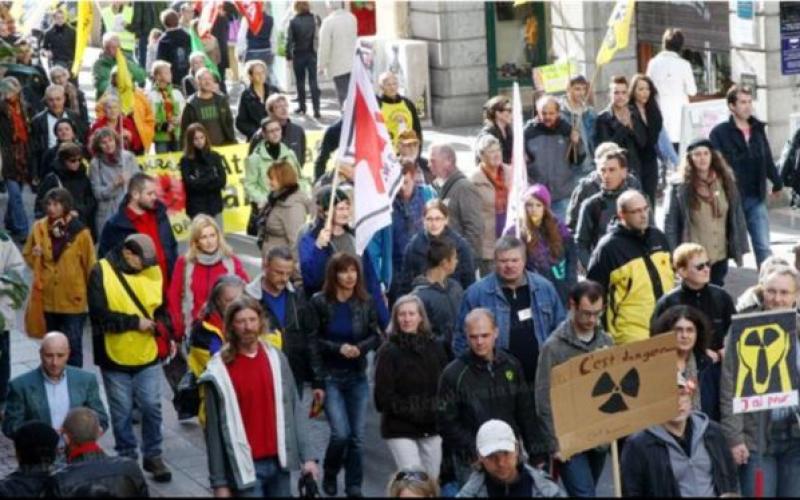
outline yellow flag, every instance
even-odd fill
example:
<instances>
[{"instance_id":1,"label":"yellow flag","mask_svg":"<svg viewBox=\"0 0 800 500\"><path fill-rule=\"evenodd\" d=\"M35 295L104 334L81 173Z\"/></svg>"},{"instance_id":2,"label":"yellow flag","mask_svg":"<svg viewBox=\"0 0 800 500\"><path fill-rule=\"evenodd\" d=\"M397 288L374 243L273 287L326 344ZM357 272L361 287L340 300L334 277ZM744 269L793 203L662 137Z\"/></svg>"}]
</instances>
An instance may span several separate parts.
<instances>
[{"instance_id":1,"label":"yellow flag","mask_svg":"<svg viewBox=\"0 0 800 500\"><path fill-rule=\"evenodd\" d=\"M121 49L118 49L116 54L117 68L116 85L119 95L121 110L124 115L130 114L133 110L134 98L133 80L127 65L127 61Z\"/></svg>"},{"instance_id":2,"label":"yellow flag","mask_svg":"<svg viewBox=\"0 0 800 500\"><path fill-rule=\"evenodd\" d=\"M91 37L91 32L93 21L93 13L92 2L88 0L83 0L78 2L78 9L76 31L76 39L75 56L73 66L71 72L73 76L77 76L80 70L84 51L88 44Z\"/></svg>"},{"instance_id":3,"label":"yellow flag","mask_svg":"<svg viewBox=\"0 0 800 500\"><path fill-rule=\"evenodd\" d=\"M634 0L617 0L616 4L607 24L608 29L597 55L596 62L598 66L603 65L611 61L617 50L627 47L629 40L629 35L630 27L634 11Z\"/></svg>"}]
</instances>

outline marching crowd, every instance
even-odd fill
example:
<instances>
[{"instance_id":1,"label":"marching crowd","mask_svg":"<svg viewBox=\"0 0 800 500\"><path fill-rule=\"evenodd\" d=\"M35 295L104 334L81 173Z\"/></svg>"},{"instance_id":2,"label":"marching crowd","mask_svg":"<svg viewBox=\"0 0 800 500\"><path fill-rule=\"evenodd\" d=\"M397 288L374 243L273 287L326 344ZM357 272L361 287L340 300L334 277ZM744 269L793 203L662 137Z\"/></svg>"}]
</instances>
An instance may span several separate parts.
<instances>
[{"instance_id":1,"label":"marching crowd","mask_svg":"<svg viewBox=\"0 0 800 500\"><path fill-rule=\"evenodd\" d=\"M392 225L378 233L362 256L354 251L352 165L325 166L340 142L341 119L326 129L311 179L301 168L306 162L306 131L290 118L290 98L273 84L274 53L281 49L293 67L300 115L306 114L306 79L314 117L320 118L319 71L334 79L340 104L344 101L356 37L356 19L339 3L324 20L311 13L308 2L296 1L282 47L272 47L275 20L265 14L259 31L239 28L246 85L234 117L224 75L239 64L232 46L242 19L227 1L207 34L198 36L196 2L119 2L103 8L109 19L92 75L97 107L90 111L71 71L76 35L63 10L56 10L38 45L50 73L34 59L34 42L17 34L15 20L0 7L0 38L13 58L0 82L0 153L8 205L0 245L3 331L0 337L0 403L3 433L14 440L20 468L0 482L2 496L145 496L149 492L140 465L156 482L172 480L163 456L161 377L168 379L179 419L197 419L205 432L210 487L215 496L291 496L290 473L301 471L301 486L336 496L344 469L344 494L361 497L365 429L370 398L380 416L380 432L398 469L386 488L389 496L594 496L610 450L604 445L567 458L560 453L550 397L551 369L576 356L674 331L679 405L672 420L627 437L621 444L622 491L625 496L752 496L760 467L766 496L800 495L800 414L796 408L770 411L766 426L732 411L735 346L726 340L733 313L794 308L800 285L796 264L770 255L767 190L776 195L796 176L797 138L790 140L776 167L762 122L753 116L752 89L735 84L726 94L730 117L705 137L693 138L679 158L680 118L675 113L696 91L689 63L680 58L681 30L666 30L663 50L642 74L611 78L608 108L593 110L588 79L573 75L564 96L541 95L522 133L529 186L523 196L524 215L509 213L513 135L511 100L493 96L484 107L484 125L475 138L475 166L458 165L452 145L435 142L425 153L419 115L391 72L380 75L377 99L402 168L402 186L392 204ZM259 276L249 276L222 231L223 194L230 166L214 147L249 142L242 187L253 210L247 232L256 237L262 261ZM136 155L176 151L191 224L186 253L180 255L157 179L139 170ZM9 331L18 326L30 333L39 319L41 366L10 380ZM730 259L740 265L752 246L760 272L758 282L736 301L723 288ZM307 424L323 413L331 432L326 450L311 447ZM109 406L103 403L95 370L84 370L82 336L89 316L93 354ZM21 195L26 185L36 192L35 223L30 228ZM110 427L117 457L109 457L96 442ZM653 220L665 170L663 220ZM34 275L29 290L21 277L27 265ZM24 326L14 320L28 298ZM303 392L311 388L312 408L303 405Z\"/></svg>"}]
</instances>

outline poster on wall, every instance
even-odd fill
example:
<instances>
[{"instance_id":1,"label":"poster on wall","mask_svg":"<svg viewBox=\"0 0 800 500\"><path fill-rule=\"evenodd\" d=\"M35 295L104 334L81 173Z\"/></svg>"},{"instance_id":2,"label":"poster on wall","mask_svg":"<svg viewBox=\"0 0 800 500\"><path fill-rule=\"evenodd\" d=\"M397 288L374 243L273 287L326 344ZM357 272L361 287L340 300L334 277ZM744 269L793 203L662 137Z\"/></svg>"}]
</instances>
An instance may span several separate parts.
<instances>
[{"instance_id":1,"label":"poster on wall","mask_svg":"<svg viewBox=\"0 0 800 500\"><path fill-rule=\"evenodd\" d=\"M781 71L783 75L800 74L800 3L796 2L780 2L780 12L779 16L781 45Z\"/></svg>"},{"instance_id":2,"label":"poster on wall","mask_svg":"<svg viewBox=\"0 0 800 500\"><path fill-rule=\"evenodd\" d=\"M750 45L755 44L755 22L754 18L755 2L752 0L737 0L735 3L735 13L731 28L731 43L737 45Z\"/></svg>"},{"instance_id":3,"label":"poster on wall","mask_svg":"<svg viewBox=\"0 0 800 500\"><path fill-rule=\"evenodd\" d=\"M685 104L682 111L680 146L679 150L681 157L685 152L686 148L690 142L699 137L708 137L714 126L728 119L729 113L727 103L725 99L717 99L701 102Z\"/></svg>"}]
</instances>

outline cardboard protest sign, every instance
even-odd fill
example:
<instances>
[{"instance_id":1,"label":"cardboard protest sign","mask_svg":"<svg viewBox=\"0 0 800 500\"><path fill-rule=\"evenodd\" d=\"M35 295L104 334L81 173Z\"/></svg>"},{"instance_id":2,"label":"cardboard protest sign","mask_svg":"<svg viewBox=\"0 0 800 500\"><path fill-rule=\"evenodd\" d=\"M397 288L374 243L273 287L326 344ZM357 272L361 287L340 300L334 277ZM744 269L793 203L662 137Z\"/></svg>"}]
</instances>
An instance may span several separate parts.
<instances>
[{"instance_id":1,"label":"cardboard protest sign","mask_svg":"<svg viewBox=\"0 0 800 500\"><path fill-rule=\"evenodd\" d=\"M798 391L794 384L796 365L795 361L796 343L796 312L792 310L780 310L738 315L732 317L730 340L735 346L736 365L733 407L734 413L742 413L769 410L775 408L796 406L798 402Z\"/></svg>"},{"instance_id":2,"label":"cardboard protest sign","mask_svg":"<svg viewBox=\"0 0 800 500\"><path fill-rule=\"evenodd\" d=\"M653 425L665 422L677 414L677 351L675 334L669 333L641 341L593 352L570 360L552 369L550 391L554 425L561 453L565 459L577 453L601 445Z\"/></svg>"},{"instance_id":3,"label":"cardboard protest sign","mask_svg":"<svg viewBox=\"0 0 800 500\"><path fill-rule=\"evenodd\" d=\"M158 198L167 206L167 213L176 239L180 241L187 239L189 226L191 221L185 212L186 193L184 191L179 164L182 152L137 156L137 161L142 171L151 175L157 179ZM250 213L250 205L244 192L243 183L245 172L245 161L247 157L248 143L216 147L212 149L223 156L227 162L227 184L223 190L223 228L226 233L245 233ZM316 157L317 143L321 141L322 133L318 131L306 132L308 149L306 153L306 162L302 167L303 178L313 179L313 163Z\"/></svg>"},{"instance_id":4,"label":"cardboard protest sign","mask_svg":"<svg viewBox=\"0 0 800 500\"><path fill-rule=\"evenodd\" d=\"M579 74L576 64L572 61L565 61L563 62L541 66L533 68L533 78L536 88L549 94L562 92L566 91L571 76Z\"/></svg>"}]
</instances>

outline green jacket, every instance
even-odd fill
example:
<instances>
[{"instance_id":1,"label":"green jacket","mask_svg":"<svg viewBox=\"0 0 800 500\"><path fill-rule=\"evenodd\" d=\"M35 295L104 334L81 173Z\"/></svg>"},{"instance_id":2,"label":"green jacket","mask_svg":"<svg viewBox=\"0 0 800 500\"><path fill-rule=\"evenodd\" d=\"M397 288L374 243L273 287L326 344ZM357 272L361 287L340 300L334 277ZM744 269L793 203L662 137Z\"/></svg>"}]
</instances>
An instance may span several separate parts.
<instances>
[{"instance_id":1,"label":"green jacket","mask_svg":"<svg viewBox=\"0 0 800 500\"><path fill-rule=\"evenodd\" d=\"M155 130L154 141L160 143L176 141L181 137L181 129L180 124L175 127L171 133L166 131L168 125L164 101L162 94L158 88L153 86L148 95L151 104L154 112L155 120ZM181 92L171 85L167 88L169 99L172 104L173 116L177 116L180 123L180 118L185 105L185 100Z\"/></svg>"},{"instance_id":2,"label":"green jacket","mask_svg":"<svg viewBox=\"0 0 800 500\"><path fill-rule=\"evenodd\" d=\"M266 149L266 141L261 141L250 156L247 157L245 164L245 175L243 184L245 192L249 201L257 203L260 206L266 203L270 190L267 173L270 167L276 160L269 155ZM299 164L293 151L282 142L277 160L287 160L295 167L299 181L301 176L301 172Z\"/></svg>"},{"instance_id":3,"label":"green jacket","mask_svg":"<svg viewBox=\"0 0 800 500\"><path fill-rule=\"evenodd\" d=\"M38 420L52 425L45 387L44 374L40 366L11 380L9 384L8 396L2 428L4 434L10 438L25 422L32 420ZM70 403L70 408L87 407L95 411L97 415L101 426L104 430L108 428L108 415L99 395L99 386L94 373L79 369L71 366L66 366L66 373Z\"/></svg>"},{"instance_id":4,"label":"green jacket","mask_svg":"<svg viewBox=\"0 0 800 500\"><path fill-rule=\"evenodd\" d=\"M96 94L96 99L100 99L110 84L110 75L111 71L116 65L116 59L108 56L104 52L96 61L93 67L92 71ZM133 79L135 83L142 87L145 85L147 77L145 70L130 58L126 57L128 67Z\"/></svg>"}]
</instances>

